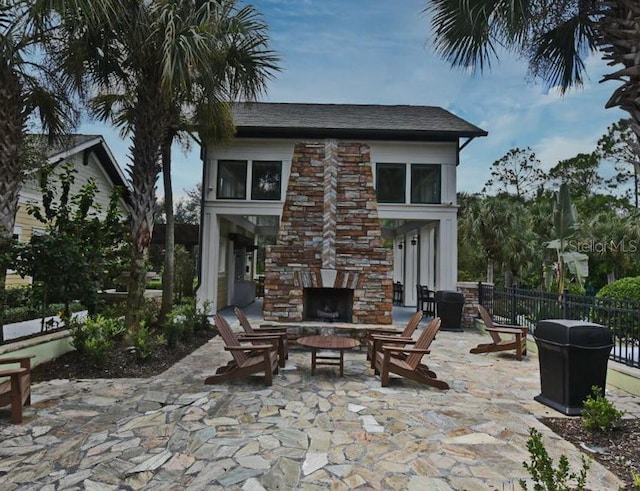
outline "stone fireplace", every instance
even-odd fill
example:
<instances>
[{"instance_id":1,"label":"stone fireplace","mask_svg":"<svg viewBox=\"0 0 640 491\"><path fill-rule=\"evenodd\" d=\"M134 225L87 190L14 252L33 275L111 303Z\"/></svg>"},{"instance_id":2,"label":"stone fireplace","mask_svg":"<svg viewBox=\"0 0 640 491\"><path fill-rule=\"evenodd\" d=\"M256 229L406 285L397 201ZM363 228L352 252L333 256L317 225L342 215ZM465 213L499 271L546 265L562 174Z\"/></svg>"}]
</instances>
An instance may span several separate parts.
<instances>
[{"instance_id":1,"label":"stone fireplace","mask_svg":"<svg viewBox=\"0 0 640 491\"><path fill-rule=\"evenodd\" d=\"M276 245L267 247L265 266L264 318L269 321L294 322L318 320L367 324L390 324L392 305L392 250L383 247L368 146L360 143L327 140L319 142L302 142L295 145L286 197Z\"/></svg>"}]
</instances>

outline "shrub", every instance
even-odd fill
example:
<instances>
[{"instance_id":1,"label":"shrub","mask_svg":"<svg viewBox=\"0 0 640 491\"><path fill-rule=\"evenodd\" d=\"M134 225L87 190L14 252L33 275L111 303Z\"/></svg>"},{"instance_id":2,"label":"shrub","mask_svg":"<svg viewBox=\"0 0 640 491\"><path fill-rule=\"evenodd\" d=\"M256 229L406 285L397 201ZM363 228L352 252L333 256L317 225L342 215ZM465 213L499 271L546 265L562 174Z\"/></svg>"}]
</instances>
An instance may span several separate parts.
<instances>
[{"instance_id":1,"label":"shrub","mask_svg":"<svg viewBox=\"0 0 640 491\"><path fill-rule=\"evenodd\" d=\"M163 327L163 331L169 346L174 347L179 340L186 340L196 332L203 331L210 327L206 312L207 312L207 306L202 310L198 309L194 300L189 298L189 301L177 306L168 314L167 319Z\"/></svg>"},{"instance_id":2,"label":"shrub","mask_svg":"<svg viewBox=\"0 0 640 491\"><path fill-rule=\"evenodd\" d=\"M133 336L132 342L138 361L143 362L150 358L158 344L163 342L163 337L154 335L151 328L143 321Z\"/></svg>"},{"instance_id":3,"label":"shrub","mask_svg":"<svg viewBox=\"0 0 640 491\"><path fill-rule=\"evenodd\" d=\"M69 322L69 327L72 337L72 344L76 350L86 356L97 366L102 365L106 359L108 353L115 346L117 342L123 335L125 331L124 322L120 319L108 318L101 315L84 319L73 318Z\"/></svg>"},{"instance_id":4,"label":"shrub","mask_svg":"<svg viewBox=\"0 0 640 491\"><path fill-rule=\"evenodd\" d=\"M162 285L162 281L160 280L150 280L146 282L146 289L153 290L162 290L163 286Z\"/></svg>"},{"instance_id":5,"label":"shrub","mask_svg":"<svg viewBox=\"0 0 640 491\"><path fill-rule=\"evenodd\" d=\"M592 431L597 430L603 432L609 432L618 427L620 421L624 413L616 409L613 404L604 397L601 392L601 388L597 386L592 386L593 396L589 394L584 402L584 408L582 412L583 426L587 429Z\"/></svg>"},{"instance_id":6,"label":"shrub","mask_svg":"<svg viewBox=\"0 0 640 491\"><path fill-rule=\"evenodd\" d=\"M529 431L530 438L527 442L527 446L531 459L529 463L523 461L523 465L531 476L534 482L534 490L563 491L572 489L581 490L585 489L587 474L589 467L589 463L584 454L581 458L582 462L582 466L578 475L570 470L568 459L565 455L561 455L559 459L558 468L554 468L553 462L548 453L542 441L542 435L534 428L530 428ZM528 490L525 480L521 479L519 483L523 490ZM575 481L575 488L569 485L569 481Z\"/></svg>"},{"instance_id":7,"label":"shrub","mask_svg":"<svg viewBox=\"0 0 640 491\"><path fill-rule=\"evenodd\" d=\"M594 306L591 317L593 321L607 326L613 330L618 337L625 338L632 338L637 340L640 327L640 316L637 311L633 312L625 312L623 310L632 309L638 305L636 302L640 302L640 276L636 277L631 277L623 278L606 285L595 295L594 302Z\"/></svg>"}]
</instances>

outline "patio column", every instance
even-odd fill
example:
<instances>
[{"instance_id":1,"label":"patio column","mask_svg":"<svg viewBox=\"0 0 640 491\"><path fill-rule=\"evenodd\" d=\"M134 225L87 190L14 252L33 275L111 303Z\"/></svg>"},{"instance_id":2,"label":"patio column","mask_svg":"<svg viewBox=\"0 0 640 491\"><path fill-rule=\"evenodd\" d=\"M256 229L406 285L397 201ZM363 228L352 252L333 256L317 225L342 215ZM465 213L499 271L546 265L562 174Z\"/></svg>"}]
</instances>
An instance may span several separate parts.
<instances>
[{"instance_id":1,"label":"patio column","mask_svg":"<svg viewBox=\"0 0 640 491\"><path fill-rule=\"evenodd\" d=\"M440 220L439 224L436 244L437 266L436 277L439 290L456 290L457 280L457 223L455 213L452 218L445 218Z\"/></svg>"},{"instance_id":2,"label":"patio column","mask_svg":"<svg viewBox=\"0 0 640 491\"><path fill-rule=\"evenodd\" d=\"M202 251L200 252L201 260L200 283L197 293L197 304L201 309L208 301L209 314L216 314L218 307L218 285L220 242L220 219L215 211L206 208L203 215L202 232Z\"/></svg>"}]
</instances>

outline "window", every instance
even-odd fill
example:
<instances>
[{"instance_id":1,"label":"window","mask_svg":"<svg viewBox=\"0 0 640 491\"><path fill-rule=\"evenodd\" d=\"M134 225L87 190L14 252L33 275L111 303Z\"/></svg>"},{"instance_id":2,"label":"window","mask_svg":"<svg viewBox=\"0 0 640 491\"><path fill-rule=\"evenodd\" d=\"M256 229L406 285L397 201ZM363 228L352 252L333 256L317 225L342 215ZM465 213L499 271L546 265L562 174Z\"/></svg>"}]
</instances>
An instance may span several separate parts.
<instances>
[{"instance_id":1,"label":"window","mask_svg":"<svg viewBox=\"0 0 640 491\"><path fill-rule=\"evenodd\" d=\"M432 204L441 204L441 165L416 164L411 164L411 203Z\"/></svg>"},{"instance_id":2,"label":"window","mask_svg":"<svg viewBox=\"0 0 640 491\"><path fill-rule=\"evenodd\" d=\"M246 189L247 161L235 160L219 160L218 166L217 199L246 199Z\"/></svg>"},{"instance_id":3,"label":"window","mask_svg":"<svg viewBox=\"0 0 640 491\"><path fill-rule=\"evenodd\" d=\"M278 161L253 161L252 166L252 175L251 200L280 200L281 196L281 188L282 162Z\"/></svg>"},{"instance_id":4,"label":"window","mask_svg":"<svg viewBox=\"0 0 640 491\"><path fill-rule=\"evenodd\" d=\"M378 163L376 167L376 186L378 203L405 203L406 164L397 163Z\"/></svg>"},{"instance_id":5,"label":"window","mask_svg":"<svg viewBox=\"0 0 640 491\"><path fill-rule=\"evenodd\" d=\"M13 233L13 239L16 241L20 241L20 238L22 234L22 227L20 226L14 226Z\"/></svg>"}]
</instances>

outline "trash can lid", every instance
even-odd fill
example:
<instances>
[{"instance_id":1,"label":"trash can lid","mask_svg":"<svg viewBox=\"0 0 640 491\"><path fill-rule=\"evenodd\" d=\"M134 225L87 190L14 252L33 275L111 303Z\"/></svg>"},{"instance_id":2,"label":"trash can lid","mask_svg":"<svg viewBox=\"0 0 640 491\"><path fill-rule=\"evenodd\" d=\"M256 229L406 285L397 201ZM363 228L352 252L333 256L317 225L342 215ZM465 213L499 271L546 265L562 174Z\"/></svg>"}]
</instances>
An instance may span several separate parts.
<instances>
[{"instance_id":1,"label":"trash can lid","mask_svg":"<svg viewBox=\"0 0 640 491\"><path fill-rule=\"evenodd\" d=\"M436 301L443 301L464 302L464 295L462 292L446 290L440 290L435 293Z\"/></svg>"},{"instance_id":2,"label":"trash can lid","mask_svg":"<svg viewBox=\"0 0 640 491\"><path fill-rule=\"evenodd\" d=\"M577 320L557 319L547 319L538 321L534 333L534 339L568 346L587 347L606 347L611 346L612 342L611 332L608 327L599 324Z\"/></svg>"}]
</instances>

